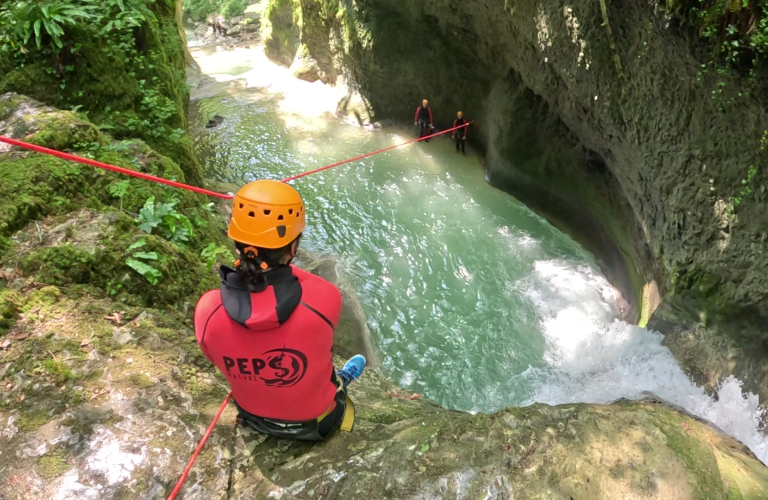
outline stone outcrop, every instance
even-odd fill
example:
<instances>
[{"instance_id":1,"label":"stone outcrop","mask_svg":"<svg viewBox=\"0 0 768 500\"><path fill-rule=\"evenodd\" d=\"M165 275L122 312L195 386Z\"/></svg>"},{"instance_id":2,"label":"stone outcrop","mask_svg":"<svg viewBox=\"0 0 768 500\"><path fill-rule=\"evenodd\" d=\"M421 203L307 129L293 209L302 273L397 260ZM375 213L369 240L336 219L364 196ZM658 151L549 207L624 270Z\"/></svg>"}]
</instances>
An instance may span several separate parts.
<instances>
[{"instance_id":1,"label":"stone outcrop","mask_svg":"<svg viewBox=\"0 0 768 500\"><path fill-rule=\"evenodd\" d=\"M474 122L473 144L485 152L489 181L543 213L595 253L606 275L621 291L624 319L647 322L661 295L666 306L656 312L656 321L674 322L676 330L689 332L700 323L727 345L740 364L760 365L768 336L768 259L766 251L768 184L763 163L766 114L763 84L757 79L747 81L735 73L701 69L706 59L695 38L665 15L664 8L636 0L614 3L548 0L516 2L430 0L422 2L369 0L359 3L327 2L319 13L304 2L294 2L294 17L302 19L300 38L316 42L307 46L323 71L329 63L348 77L370 103L376 119L408 121L421 98L429 97L440 127L446 127L459 108ZM750 166L758 169L750 178Z\"/></svg>"}]
</instances>

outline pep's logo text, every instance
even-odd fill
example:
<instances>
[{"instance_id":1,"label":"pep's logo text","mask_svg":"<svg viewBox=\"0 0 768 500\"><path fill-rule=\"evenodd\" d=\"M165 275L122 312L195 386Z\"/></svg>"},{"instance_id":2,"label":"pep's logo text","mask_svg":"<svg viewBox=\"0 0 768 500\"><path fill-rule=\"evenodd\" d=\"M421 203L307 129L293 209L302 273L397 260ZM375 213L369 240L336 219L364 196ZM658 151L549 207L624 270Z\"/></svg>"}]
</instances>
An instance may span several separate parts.
<instances>
[{"instance_id":1,"label":"pep's logo text","mask_svg":"<svg viewBox=\"0 0 768 500\"><path fill-rule=\"evenodd\" d=\"M267 351L258 358L231 358L224 355L223 360L227 376L235 379L254 381L262 380L267 386L284 387L289 387L298 383L304 376L307 370L308 362L307 357L301 352L293 349L281 348Z\"/></svg>"}]
</instances>

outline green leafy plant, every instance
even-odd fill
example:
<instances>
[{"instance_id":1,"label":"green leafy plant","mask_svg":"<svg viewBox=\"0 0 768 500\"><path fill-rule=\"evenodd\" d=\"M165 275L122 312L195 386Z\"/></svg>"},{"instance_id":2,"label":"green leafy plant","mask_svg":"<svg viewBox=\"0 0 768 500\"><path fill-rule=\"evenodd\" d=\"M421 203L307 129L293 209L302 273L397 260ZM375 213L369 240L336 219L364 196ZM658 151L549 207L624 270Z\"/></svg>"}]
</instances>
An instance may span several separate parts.
<instances>
[{"instance_id":1,"label":"green leafy plant","mask_svg":"<svg viewBox=\"0 0 768 500\"><path fill-rule=\"evenodd\" d=\"M96 17L94 10L97 6L95 0L40 0L36 1L7 1L0 10L0 37L1 45L26 52L27 47L33 35L37 48L41 49L46 36L57 50L61 50L64 45L61 37L65 35L65 28L73 26L78 23L89 21Z\"/></svg>"},{"instance_id":2,"label":"green leafy plant","mask_svg":"<svg viewBox=\"0 0 768 500\"><path fill-rule=\"evenodd\" d=\"M103 3L110 15L104 17L108 20L101 30L104 32L109 32L113 30L118 30L138 28L149 19L156 19L153 13L147 8L146 3L153 3L140 0L108 0Z\"/></svg>"},{"instance_id":3,"label":"green leafy plant","mask_svg":"<svg viewBox=\"0 0 768 500\"><path fill-rule=\"evenodd\" d=\"M183 3L185 11L195 20L201 21L206 19L211 14L218 11L222 3L222 0L184 0Z\"/></svg>"},{"instance_id":4,"label":"green leafy plant","mask_svg":"<svg viewBox=\"0 0 768 500\"><path fill-rule=\"evenodd\" d=\"M751 185L753 180L757 173L757 169L755 165L750 165L748 169L747 177L741 180L742 187L739 192L739 196L731 197L731 201L734 207L734 208L739 206L745 198L753 192Z\"/></svg>"},{"instance_id":5,"label":"green leafy plant","mask_svg":"<svg viewBox=\"0 0 768 500\"><path fill-rule=\"evenodd\" d=\"M232 260L233 258L231 253L229 249L223 246L219 246L215 243L211 243L201 252L201 256L206 262L206 264L209 270L213 268L217 261L217 256L222 256L228 259Z\"/></svg>"},{"instance_id":6,"label":"green leafy plant","mask_svg":"<svg viewBox=\"0 0 768 500\"><path fill-rule=\"evenodd\" d=\"M194 235L193 226L187 217L175 209L177 201L167 203L155 202L155 197L150 197L140 211L137 221L139 224L139 229L149 234L156 228L165 238L174 243L179 244L189 241L189 237Z\"/></svg>"},{"instance_id":7,"label":"green leafy plant","mask_svg":"<svg viewBox=\"0 0 768 500\"><path fill-rule=\"evenodd\" d=\"M76 378L71 369L67 364L60 360L56 359L50 359L43 362L42 367L55 381L57 384L61 384Z\"/></svg>"},{"instance_id":8,"label":"green leafy plant","mask_svg":"<svg viewBox=\"0 0 768 500\"><path fill-rule=\"evenodd\" d=\"M146 240L141 239L129 247L125 252L131 255L125 260L126 265L144 277L147 281L153 285L157 285L162 274L158 269L147 263L147 261L157 261L159 257L156 252L150 252L136 251L146 246Z\"/></svg>"},{"instance_id":9,"label":"green leafy plant","mask_svg":"<svg viewBox=\"0 0 768 500\"><path fill-rule=\"evenodd\" d=\"M768 4L763 0L666 0L668 13L678 18L682 23L695 28L700 36L711 44L714 59L719 57L729 67L736 69L749 70L750 77L754 75L754 68L759 58L768 55Z\"/></svg>"},{"instance_id":10,"label":"green leafy plant","mask_svg":"<svg viewBox=\"0 0 768 500\"><path fill-rule=\"evenodd\" d=\"M130 186L130 179L125 180L109 186L109 191L110 195L114 198L119 198L120 202L120 209L122 212L123 204L123 198L127 193Z\"/></svg>"},{"instance_id":11,"label":"green leafy plant","mask_svg":"<svg viewBox=\"0 0 768 500\"><path fill-rule=\"evenodd\" d=\"M230 18L240 16L242 16L249 4L249 0L226 0L223 4L221 8L221 14L226 18Z\"/></svg>"},{"instance_id":12,"label":"green leafy plant","mask_svg":"<svg viewBox=\"0 0 768 500\"><path fill-rule=\"evenodd\" d=\"M733 207L729 212L729 217L731 216L733 211L746 199L746 197L753 193L752 185L754 180L758 173L758 169L756 165L752 164L748 168L746 177L741 180L742 187L739 191L738 196L734 196L730 197L731 206ZM759 143L759 154L765 151L768 146L768 128L763 133Z\"/></svg>"}]
</instances>

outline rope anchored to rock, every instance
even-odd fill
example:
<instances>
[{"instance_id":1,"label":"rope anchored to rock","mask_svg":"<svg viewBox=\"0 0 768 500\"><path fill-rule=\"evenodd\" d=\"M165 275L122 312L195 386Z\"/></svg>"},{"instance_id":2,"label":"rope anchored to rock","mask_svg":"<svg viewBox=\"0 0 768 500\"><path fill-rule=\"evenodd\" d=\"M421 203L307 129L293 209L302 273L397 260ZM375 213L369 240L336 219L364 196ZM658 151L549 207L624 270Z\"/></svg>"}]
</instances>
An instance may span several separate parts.
<instances>
[{"instance_id":1,"label":"rope anchored to rock","mask_svg":"<svg viewBox=\"0 0 768 500\"><path fill-rule=\"evenodd\" d=\"M191 191L196 193L228 200L234 197L229 194L224 194L155 176L71 154L40 146L0 135L0 142L44 154L106 170L174 187ZM356 161L406 145L425 140L451 132L464 127L468 127L472 122L468 123L429 135L351 158L302 173L284 179L280 182L288 182L326 170Z\"/></svg>"},{"instance_id":2,"label":"rope anchored to rock","mask_svg":"<svg viewBox=\"0 0 768 500\"><path fill-rule=\"evenodd\" d=\"M35 152L86 165L173 187L227 200L234 197L230 194L224 194L128 169L29 143L0 135L0 142ZM472 122L468 123L429 135L358 156L299 174L284 179L280 182L288 182L326 170L382 153L403 146L436 137L469 126ZM166 500L174 500L180 491L194 464L232 396L230 390L218 411L189 460L179 480ZM413 400L420 397L418 393L409 397L393 393L383 393L389 396Z\"/></svg>"},{"instance_id":3,"label":"rope anchored to rock","mask_svg":"<svg viewBox=\"0 0 768 500\"><path fill-rule=\"evenodd\" d=\"M0 135L0 141L15 146L67 160L126 175L170 186L224 199L231 199L232 196L215 192L201 188L143 173L90 159L67 153L6 137Z\"/></svg>"},{"instance_id":4,"label":"rope anchored to rock","mask_svg":"<svg viewBox=\"0 0 768 500\"><path fill-rule=\"evenodd\" d=\"M208 439L221 415L224 411L233 393L230 391L223 402L213 420L206 431L193 454L187 464L180 478L172 492L167 498L167 500L174 500L178 494L186 479L195 461Z\"/></svg>"}]
</instances>

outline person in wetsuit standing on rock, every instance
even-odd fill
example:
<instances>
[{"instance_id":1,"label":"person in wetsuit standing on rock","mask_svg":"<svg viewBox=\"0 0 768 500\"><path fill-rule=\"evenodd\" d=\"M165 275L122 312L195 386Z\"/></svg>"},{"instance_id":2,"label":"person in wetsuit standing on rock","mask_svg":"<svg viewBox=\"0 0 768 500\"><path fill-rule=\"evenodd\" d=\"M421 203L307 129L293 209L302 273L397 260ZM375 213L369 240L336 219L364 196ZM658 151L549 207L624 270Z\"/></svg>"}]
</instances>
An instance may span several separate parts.
<instances>
[{"instance_id":1,"label":"person in wetsuit standing on rock","mask_svg":"<svg viewBox=\"0 0 768 500\"><path fill-rule=\"evenodd\" d=\"M413 123L419 127L419 138L427 136L433 127L433 117L431 108L428 105L428 100L424 99L421 106L418 107L415 114L415 123ZM429 138L424 141L429 143Z\"/></svg>"},{"instance_id":2,"label":"person in wetsuit standing on rock","mask_svg":"<svg viewBox=\"0 0 768 500\"><path fill-rule=\"evenodd\" d=\"M466 126L464 127L453 131L452 136L456 141L456 152L460 152L459 151L461 147L462 154L466 155L465 147L465 143L467 138L467 131L468 127ZM457 111L457 117L453 123L453 128L468 124L467 123L466 119L464 119L462 111Z\"/></svg>"},{"instance_id":3,"label":"person in wetsuit standing on rock","mask_svg":"<svg viewBox=\"0 0 768 500\"><path fill-rule=\"evenodd\" d=\"M220 270L221 287L202 296L195 309L195 334L202 352L223 374L231 387L241 423L256 431L280 438L313 441L322 440L338 428L350 431L354 420L354 407L346 392L347 385L362 374L367 360L361 355L352 356L341 371L336 372L332 363L333 335L341 316L342 296L334 285L312 274L292 266L305 225L305 207L299 193L292 187L279 181L259 180L246 185L235 194L228 234L234 241L239 256L234 269L222 266Z\"/></svg>"}]
</instances>

